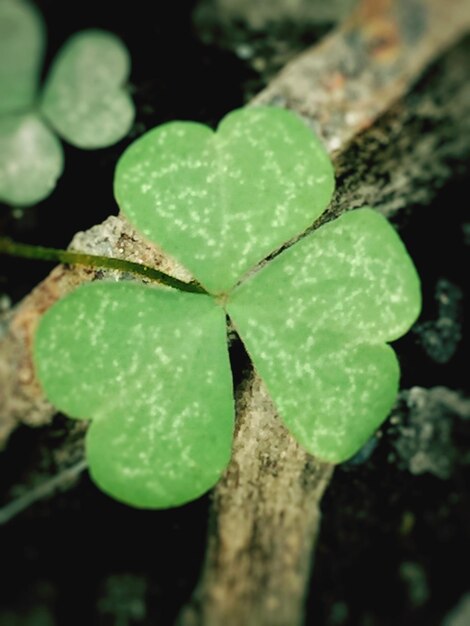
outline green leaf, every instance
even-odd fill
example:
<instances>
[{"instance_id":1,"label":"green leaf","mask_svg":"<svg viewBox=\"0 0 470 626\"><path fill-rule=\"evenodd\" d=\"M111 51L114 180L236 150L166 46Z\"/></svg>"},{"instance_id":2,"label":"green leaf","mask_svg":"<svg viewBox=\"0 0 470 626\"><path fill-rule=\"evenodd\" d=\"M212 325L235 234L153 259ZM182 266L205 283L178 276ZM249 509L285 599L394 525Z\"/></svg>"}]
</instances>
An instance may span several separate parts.
<instances>
[{"instance_id":1,"label":"green leaf","mask_svg":"<svg viewBox=\"0 0 470 626\"><path fill-rule=\"evenodd\" d=\"M60 143L41 120L33 114L27 115L8 115L0 118L0 200L9 204L19 206L26 206L38 202L48 196L54 188L57 180L63 171L63 152Z\"/></svg>"},{"instance_id":2,"label":"green leaf","mask_svg":"<svg viewBox=\"0 0 470 626\"><path fill-rule=\"evenodd\" d=\"M201 295L127 283L93 284L81 288L52 307L40 323L35 345L36 369L47 396L58 408L77 418L94 418L86 443L92 474L103 490L134 506L162 508L188 502L215 484L229 459L233 422L233 401L226 342L223 302L285 422L301 445L321 459L338 463L353 455L387 416L398 391L399 367L394 351L387 344L407 331L420 311L420 289L418 276L402 242L385 218L369 208L352 211L298 241L259 269L255 266L283 244L306 229L325 208L333 190L333 169L320 143L297 117L284 110L261 107L238 110L224 118L216 134L198 123L174 122L153 130L132 145L119 162L115 182L116 199L136 228L188 267L212 295Z\"/></svg>"},{"instance_id":3,"label":"green leaf","mask_svg":"<svg viewBox=\"0 0 470 626\"><path fill-rule=\"evenodd\" d=\"M215 484L229 460L233 426L233 400L231 375L226 344L225 314L211 297L131 283L113 283L99 282L83 286L59 301L44 315L35 338L34 355L38 376L48 398L57 408L76 418L94 418L87 437L87 453L92 476L101 488L118 499L138 507L153 508L175 506L196 498Z\"/></svg>"},{"instance_id":4,"label":"green leaf","mask_svg":"<svg viewBox=\"0 0 470 626\"><path fill-rule=\"evenodd\" d=\"M383 344L405 334L421 310L419 279L401 240L385 218L366 208L348 213L311 234L282 253L235 290L229 300L227 309L259 373L265 382L282 418L303 447L326 461L340 462L352 455L385 418L396 397L399 371L393 351Z\"/></svg>"},{"instance_id":5,"label":"green leaf","mask_svg":"<svg viewBox=\"0 0 470 626\"><path fill-rule=\"evenodd\" d=\"M329 158L313 132L293 113L278 108L254 107L234 111L225 117L215 134L207 127L193 122L169 122L147 133L128 148L118 163L115 181L115 195L122 211L143 234L175 257L188 268L210 293L225 293L252 267L288 240L305 230L326 208L334 187L333 170Z\"/></svg>"},{"instance_id":6,"label":"green leaf","mask_svg":"<svg viewBox=\"0 0 470 626\"><path fill-rule=\"evenodd\" d=\"M81 148L98 148L108 146L118 141L128 133L134 119L134 105L123 87L129 75L130 59L126 48L120 40L110 33L94 30L79 33L70 38L59 52L54 62L47 79L42 100L42 111L59 133L70 143Z\"/></svg>"},{"instance_id":7,"label":"green leaf","mask_svg":"<svg viewBox=\"0 0 470 626\"><path fill-rule=\"evenodd\" d=\"M39 13L31 3L20 0L0 0L0 114L18 112L32 105L36 94L45 41L45 31L43 22Z\"/></svg>"}]
</instances>

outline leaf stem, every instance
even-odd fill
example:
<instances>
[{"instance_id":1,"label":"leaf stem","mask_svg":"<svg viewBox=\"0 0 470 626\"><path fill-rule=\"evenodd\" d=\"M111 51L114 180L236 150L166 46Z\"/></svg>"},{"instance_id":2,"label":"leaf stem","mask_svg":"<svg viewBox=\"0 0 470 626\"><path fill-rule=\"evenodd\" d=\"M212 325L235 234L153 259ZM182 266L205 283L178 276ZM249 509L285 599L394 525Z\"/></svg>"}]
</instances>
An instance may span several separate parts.
<instances>
[{"instance_id":1,"label":"leaf stem","mask_svg":"<svg viewBox=\"0 0 470 626\"><path fill-rule=\"evenodd\" d=\"M14 517L38 501L51 495L61 488L77 479L82 472L88 467L88 463L82 459L74 465L68 467L52 478L44 480L23 495L11 501L0 509L0 526L7 523Z\"/></svg>"},{"instance_id":2,"label":"leaf stem","mask_svg":"<svg viewBox=\"0 0 470 626\"><path fill-rule=\"evenodd\" d=\"M82 265L88 267L117 270L134 274L182 291L203 294L208 293L197 283L187 283L171 276L157 269L127 260L66 250L33 245L15 242L8 238L0 237L0 254L4 254L29 259L58 262L73 265Z\"/></svg>"}]
</instances>

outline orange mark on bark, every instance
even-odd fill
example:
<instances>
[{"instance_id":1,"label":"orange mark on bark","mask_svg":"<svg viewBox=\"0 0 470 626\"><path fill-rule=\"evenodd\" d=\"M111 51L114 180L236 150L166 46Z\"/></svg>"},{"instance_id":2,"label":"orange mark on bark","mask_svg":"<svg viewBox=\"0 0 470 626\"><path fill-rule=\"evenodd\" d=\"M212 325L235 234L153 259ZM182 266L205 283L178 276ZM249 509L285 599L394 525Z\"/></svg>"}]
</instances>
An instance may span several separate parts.
<instances>
[{"instance_id":1,"label":"orange mark on bark","mask_svg":"<svg viewBox=\"0 0 470 626\"><path fill-rule=\"evenodd\" d=\"M359 22L365 25L378 19L388 18L391 16L393 7L395 3L394 0L361 0L357 9L357 15Z\"/></svg>"},{"instance_id":2,"label":"orange mark on bark","mask_svg":"<svg viewBox=\"0 0 470 626\"><path fill-rule=\"evenodd\" d=\"M393 0L362 0L358 7L353 21L360 31L371 56L378 62L389 63L394 61L399 55L402 49L401 42L400 29L394 14L394 9L397 3Z\"/></svg>"},{"instance_id":3,"label":"orange mark on bark","mask_svg":"<svg viewBox=\"0 0 470 626\"><path fill-rule=\"evenodd\" d=\"M376 20L367 26L364 30L364 32L370 53L378 62L390 62L395 60L399 55L401 48L401 40L397 22L391 18Z\"/></svg>"},{"instance_id":4,"label":"orange mark on bark","mask_svg":"<svg viewBox=\"0 0 470 626\"><path fill-rule=\"evenodd\" d=\"M330 75L326 77L323 83L326 89L330 92L343 92L346 81L346 77L339 71L335 71Z\"/></svg>"}]
</instances>

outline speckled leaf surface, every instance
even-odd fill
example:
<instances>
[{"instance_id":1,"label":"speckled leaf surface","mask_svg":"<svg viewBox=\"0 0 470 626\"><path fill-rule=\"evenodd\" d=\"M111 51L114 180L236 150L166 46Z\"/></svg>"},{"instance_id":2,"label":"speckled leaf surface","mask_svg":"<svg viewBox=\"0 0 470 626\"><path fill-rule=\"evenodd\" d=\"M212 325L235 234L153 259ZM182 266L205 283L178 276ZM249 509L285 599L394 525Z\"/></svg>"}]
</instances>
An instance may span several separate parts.
<instances>
[{"instance_id":1,"label":"speckled leaf surface","mask_svg":"<svg viewBox=\"0 0 470 626\"><path fill-rule=\"evenodd\" d=\"M83 286L54 305L43 317L35 338L34 357L39 379L50 401L69 416L93 419L87 438L87 455L92 476L101 488L118 499L138 507L161 508L178 505L197 497L214 485L229 460L233 426L233 392L226 342L225 313L211 297L132 283L112 283L100 282Z\"/></svg>"},{"instance_id":2,"label":"speckled leaf surface","mask_svg":"<svg viewBox=\"0 0 470 626\"><path fill-rule=\"evenodd\" d=\"M63 170L63 152L60 143L54 135L40 119L32 113L27 115L8 115L0 118L0 200L9 204L19 206L26 206L37 202L48 196L55 186L56 182Z\"/></svg>"},{"instance_id":3,"label":"speckled leaf surface","mask_svg":"<svg viewBox=\"0 0 470 626\"><path fill-rule=\"evenodd\" d=\"M23 0L0 0L0 114L18 112L32 105L36 95L45 41L45 31L42 19L34 5Z\"/></svg>"},{"instance_id":4,"label":"speckled leaf surface","mask_svg":"<svg viewBox=\"0 0 470 626\"><path fill-rule=\"evenodd\" d=\"M44 90L41 107L44 114L60 134L70 143L81 148L99 148L113 144L128 133L134 118L134 105L123 87L129 75L130 59L126 48L118 38L109 33L96 30L92 30L79 33L70 38L59 52L49 73Z\"/></svg>"},{"instance_id":5,"label":"speckled leaf surface","mask_svg":"<svg viewBox=\"0 0 470 626\"><path fill-rule=\"evenodd\" d=\"M293 113L278 108L254 107L237 110L226 116L215 133L206 126L190 122L169 122L147 133L128 148L118 163L115 181L115 195L121 210L146 237L160 245L187 267L210 293L225 293L252 267L292 237L304 231L326 208L334 187L333 169L327 154L311 130Z\"/></svg>"},{"instance_id":6,"label":"speckled leaf surface","mask_svg":"<svg viewBox=\"0 0 470 626\"><path fill-rule=\"evenodd\" d=\"M393 350L384 344L404 334L416 319L420 309L420 288L417 274L403 244L387 220L372 210L366 208L351 212L324 226L282 253L234 291L228 305L228 311L255 365L266 384L282 418L301 444L312 453L325 460L339 462L351 456L385 418L396 397L399 371Z\"/></svg>"},{"instance_id":7,"label":"speckled leaf surface","mask_svg":"<svg viewBox=\"0 0 470 626\"><path fill-rule=\"evenodd\" d=\"M237 110L223 119L216 133L199 123L173 122L152 130L130 146L117 165L114 193L122 210L143 235L183 263L209 292L203 295L127 283L97 284L81 288L52 307L39 326L35 350L36 368L48 399L70 416L94 419L86 440L92 475L105 491L135 506L162 508L188 502L214 485L229 459L233 422L233 393L226 344L225 311L229 314L286 425L302 446L322 460L338 463L353 455L387 416L398 392L399 366L393 349L387 344L408 331L420 311L420 286L416 271L401 240L386 219L370 208L352 211L298 241L257 270L256 265L310 225L326 208L333 190L333 167L318 140L297 116L282 109L261 107Z\"/></svg>"}]
</instances>

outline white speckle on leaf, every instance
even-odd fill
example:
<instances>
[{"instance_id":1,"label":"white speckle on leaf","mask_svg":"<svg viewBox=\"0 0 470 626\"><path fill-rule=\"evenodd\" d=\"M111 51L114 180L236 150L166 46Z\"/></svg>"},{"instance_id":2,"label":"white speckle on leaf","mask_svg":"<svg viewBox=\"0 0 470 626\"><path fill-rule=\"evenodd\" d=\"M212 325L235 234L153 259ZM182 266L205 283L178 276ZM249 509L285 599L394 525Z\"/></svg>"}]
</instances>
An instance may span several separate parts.
<instances>
[{"instance_id":1,"label":"white speckle on leaf","mask_svg":"<svg viewBox=\"0 0 470 626\"><path fill-rule=\"evenodd\" d=\"M267 386L282 418L304 447L321 458L334 461L343 460L355 452L385 417L394 400L397 389L398 367L392 350L384 344L406 332L419 311L419 282L414 268L395 232L385 219L371 210L365 209L350 213L322 227L279 255L238 287L228 303L228 311L257 369Z\"/></svg>"},{"instance_id":2,"label":"white speckle on leaf","mask_svg":"<svg viewBox=\"0 0 470 626\"><path fill-rule=\"evenodd\" d=\"M216 134L206 127L190 122L173 122L152 131L133 144L121 158L116 174L116 196L122 210L139 229L182 262L211 293L226 292L251 268L287 240L306 229L327 206L333 187L333 170L325 153L309 128L293 114L280 109L262 108L242 109L229 114L221 123ZM316 171L317 180L314 188L307 180L305 172ZM142 194L142 184L152 185L152 190Z\"/></svg>"},{"instance_id":3,"label":"white speckle on leaf","mask_svg":"<svg viewBox=\"0 0 470 626\"><path fill-rule=\"evenodd\" d=\"M39 376L48 396L56 406L72 416L94 418L88 437L88 454L92 475L103 488L119 499L141 506L157 507L174 505L197 497L214 484L227 463L230 453L233 423L233 396L225 333L225 313L210 297L124 282L116 283L97 282L81 287L46 312L39 328L35 348L35 359ZM206 436L211 443L206 452Z\"/></svg>"}]
</instances>

